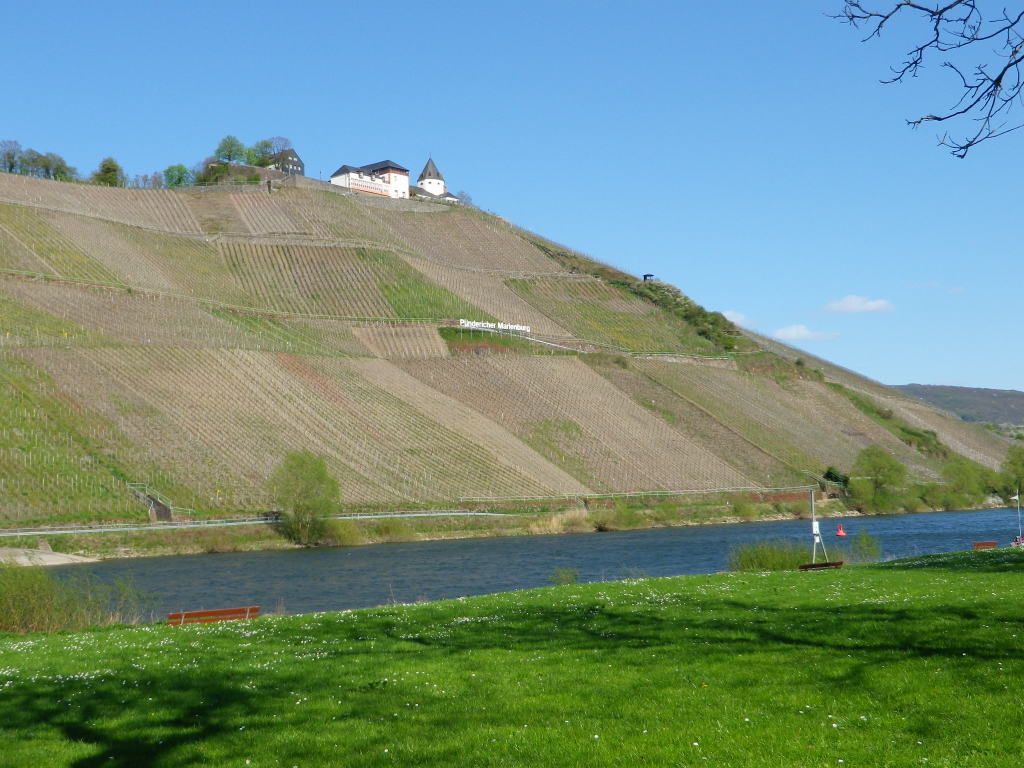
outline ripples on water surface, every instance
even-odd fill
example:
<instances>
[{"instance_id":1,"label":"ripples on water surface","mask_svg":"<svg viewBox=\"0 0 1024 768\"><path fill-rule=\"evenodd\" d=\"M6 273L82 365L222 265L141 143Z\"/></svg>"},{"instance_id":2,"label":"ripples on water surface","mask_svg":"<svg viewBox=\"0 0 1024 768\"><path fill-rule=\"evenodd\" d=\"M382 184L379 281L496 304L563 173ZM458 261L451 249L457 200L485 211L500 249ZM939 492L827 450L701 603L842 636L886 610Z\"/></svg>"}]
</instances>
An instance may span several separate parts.
<instances>
[{"instance_id":1,"label":"ripples on water surface","mask_svg":"<svg viewBox=\"0 0 1024 768\"><path fill-rule=\"evenodd\" d=\"M171 611L259 604L265 611L297 613L375 606L392 602L413 602L546 586L555 568L576 568L582 582L630 577L709 573L725 569L730 549L757 539L794 538L809 541L810 521L790 520L745 524L727 524L587 534L417 542L330 549L202 555L117 560L58 568L58 573L90 573L103 580L126 578L150 597L154 616ZM1017 532L1017 520L1014 508L982 511L832 519L821 521L826 546L837 540L834 534L837 522L852 536L863 530L879 539L886 558L969 549L973 541L994 540L1005 546Z\"/></svg>"}]
</instances>

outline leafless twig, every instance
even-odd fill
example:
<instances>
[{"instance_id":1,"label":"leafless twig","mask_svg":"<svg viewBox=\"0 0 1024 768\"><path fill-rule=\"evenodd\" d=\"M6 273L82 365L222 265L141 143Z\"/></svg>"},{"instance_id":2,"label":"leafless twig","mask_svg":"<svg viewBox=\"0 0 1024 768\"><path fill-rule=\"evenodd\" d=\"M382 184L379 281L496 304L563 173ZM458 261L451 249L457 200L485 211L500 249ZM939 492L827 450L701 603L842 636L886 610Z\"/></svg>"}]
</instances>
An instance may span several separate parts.
<instances>
[{"instance_id":1,"label":"leafless twig","mask_svg":"<svg viewBox=\"0 0 1024 768\"><path fill-rule=\"evenodd\" d=\"M1020 103L1024 84L1020 67L1024 61L1023 10L1010 12L1004 7L997 11L983 0L949 0L944 3L930 4L901 0L879 7L857 0L846 0L840 12L832 17L868 32L863 41L880 36L885 28L899 16L915 16L925 23L927 30L921 42L910 49L902 63L891 68L893 75L883 83L901 82L908 77L917 77L930 54L946 55L942 66L953 71L959 80L960 97L949 110L939 114L928 114L906 122L914 128L926 122L941 122L963 118L975 121L976 127L961 138L954 138L948 132L940 137L939 145L948 147L954 156L962 158L976 145L1023 127L1024 123L1013 124L1009 117L1014 106ZM966 67L956 58L969 46L981 56L981 62ZM986 47L984 43L993 43L995 47Z\"/></svg>"}]
</instances>

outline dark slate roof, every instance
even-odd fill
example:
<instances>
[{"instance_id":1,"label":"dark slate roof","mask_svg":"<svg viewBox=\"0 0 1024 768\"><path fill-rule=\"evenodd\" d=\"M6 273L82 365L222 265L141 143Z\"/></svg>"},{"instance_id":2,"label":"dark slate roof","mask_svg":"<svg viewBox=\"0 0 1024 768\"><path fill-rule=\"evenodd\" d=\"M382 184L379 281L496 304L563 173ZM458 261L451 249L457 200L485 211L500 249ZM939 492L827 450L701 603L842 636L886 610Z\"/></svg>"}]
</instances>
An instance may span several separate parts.
<instances>
[{"instance_id":1,"label":"dark slate roof","mask_svg":"<svg viewBox=\"0 0 1024 768\"><path fill-rule=\"evenodd\" d=\"M387 160L360 167L361 171L373 173L389 168L394 169L408 173L408 169L392 161Z\"/></svg>"},{"instance_id":2,"label":"dark slate roof","mask_svg":"<svg viewBox=\"0 0 1024 768\"><path fill-rule=\"evenodd\" d=\"M418 182L421 182L426 179L432 179L444 181L444 178L434 163L433 158L429 158L423 170L418 178Z\"/></svg>"},{"instance_id":3,"label":"dark slate roof","mask_svg":"<svg viewBox=\"0 0 1024 768\"><path fill-rule=\"evenodd\" d=\"M343 165L331 175L331 179L332 178L342 175L347 174L354 171L361 171L365 169L352 166L347 164Z\"/></svg>"},{"instance_id":4,"label":"dark slate roof","mask_svg":"<svg viewBox=\"0 0 1024 768\"><path fill-rule=\"evenodd\" d=\"M296 161L301 162L301 160L293 148L289 148L270 156L270 160L275 162L284 159L293 159Z\"/></svg>"},{"instance_id":5,"label":"dark slate roof","mask_svg":"<svg viewBox=\"0 0 1024 768\"><path fill-rule=\"evenodd\" d=\"M457 201L460 199L452 194L447 192L439 195L430 192L420 187L414 185L410 185L410 194L413 196L439 200L450 200Z\"/></svg>"}]
</instances>

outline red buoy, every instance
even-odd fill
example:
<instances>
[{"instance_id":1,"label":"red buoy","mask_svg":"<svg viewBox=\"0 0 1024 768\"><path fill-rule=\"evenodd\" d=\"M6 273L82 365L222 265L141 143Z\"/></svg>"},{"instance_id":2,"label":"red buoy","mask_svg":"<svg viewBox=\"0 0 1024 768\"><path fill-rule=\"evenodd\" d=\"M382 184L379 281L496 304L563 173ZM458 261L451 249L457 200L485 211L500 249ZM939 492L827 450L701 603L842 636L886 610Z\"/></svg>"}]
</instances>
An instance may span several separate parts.
<instances>
[{"instance_id":1,"label":"red buoy","mask_svg":"<svg viewBox=\"0 0 1024 768\"><path fill-rule=\"evenodd\" d=\"M847 535L843 528L843 526L841 523L837 525L837 529L836 536L839 537L844 537Z\"/></svg>"}]
</instances>

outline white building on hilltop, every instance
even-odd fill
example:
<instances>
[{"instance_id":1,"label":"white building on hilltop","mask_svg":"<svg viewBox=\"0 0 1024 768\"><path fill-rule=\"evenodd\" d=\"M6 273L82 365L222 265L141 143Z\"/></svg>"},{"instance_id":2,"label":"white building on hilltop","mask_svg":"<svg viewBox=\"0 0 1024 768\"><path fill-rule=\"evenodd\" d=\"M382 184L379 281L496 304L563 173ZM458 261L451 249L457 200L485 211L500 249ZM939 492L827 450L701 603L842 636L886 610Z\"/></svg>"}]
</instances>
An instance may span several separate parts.
<instances>
[{"instance_id":1,"label":"white building on hilltop","mask_svg":"<svg viewBox=\"0 0 1024 768\"><path fill-rule=\"evenodd\" d=\"M359 167L343 165L331 176L330 183L357 191L392 198L410 198L409 170L391 161L382 161L377 163Z\"/></svg>"},{"instance_id":2,"label":"white building on hilltop","mask_svg":"<svg viewBox=\"0 0 1024 768\"><path fill-rule=\"evenodd\" d=\"M439 171L431 157L427 162L418 179L419 186L411 186L409 182L409 170L391 161L383 161L359 167L343 165L331 175L329 183L360 192L393 198L404 199L412 197L428 200L455 203L460 202L458 198L448 193L443 175Z\"/></svg>"},{"instance_id":3,"label":"white building on hilltop","mask_svg":"<svg viewBox=\"0 0 1024 768\"><path fill-rule=\"evenodd\" d=\"M459 202L458 198L448 193L443 175L439 171L431 157L427 162L417 181L418 186L409 188L413 197L450 202Z\"/></svg>"}]
</instances>

